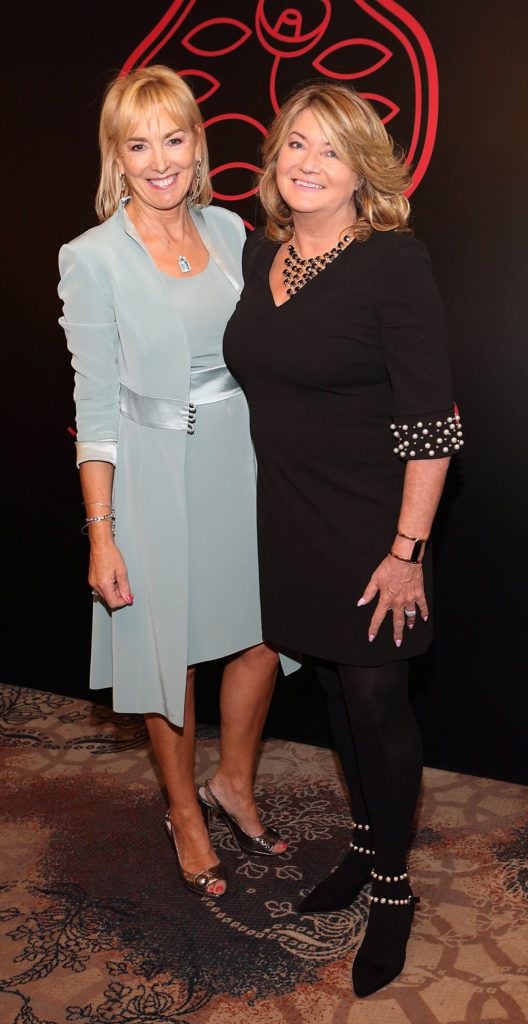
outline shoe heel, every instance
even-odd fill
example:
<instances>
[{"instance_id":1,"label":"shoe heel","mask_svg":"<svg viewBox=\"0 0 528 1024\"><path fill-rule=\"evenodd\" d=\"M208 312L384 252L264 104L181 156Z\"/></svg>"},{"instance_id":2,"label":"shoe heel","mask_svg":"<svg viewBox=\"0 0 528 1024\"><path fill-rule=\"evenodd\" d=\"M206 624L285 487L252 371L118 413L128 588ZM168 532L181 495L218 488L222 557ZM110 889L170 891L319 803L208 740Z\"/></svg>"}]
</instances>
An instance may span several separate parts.
<instances>
[{"instance_id":1,"label":"shoe heel","mask_svg":"<svg viewBox=\"0 0 528 1024\"><path fill-rule=\"evenodd\" d=\"M408 899L397 898L391 901L388 897L383 897L384 906L381 907L382 897L372 896L366 935L357 952L352 969L353 990L358 998L363 998L376 992L388 985L403 971L406 960L406 950L416 906L421 900L410 891ZM377 921L377 938L374 934L368 953L365 949L368 942L372 911L377 913L381 910L384 916L386 912L392 917L382 923L387 937L387 928L396 940L390 960L383 951L384 940L381 922Z\"/></svg>"},{"instance_id":2,"label":"shoe heel","mask_svg":"<svg viewBox=\"0 0 528 1024\"><path fill-rule=\"evenodd\" d=\"M207 812L209 821L211 815L215 815L224 821L229 829L234 840L240 850L250 854L258 854L268 856L274 855L273 846L282 841L280 835L275 829L268 827L258 836L251 836L242 828L235 817L227 812L212 792L209 786L209 780L203 784L204 796L200 793L200 787L197 791L197 798L203 814Z\"/></svg>"},{"instance_id":3,"label":"shoe heel","mask_svg":"<svg viewBox=\"0 0 528 1024\"><path fill-rule=\"evenodd\" d=\"M212 804L208 802L200 792L200 788L197 788L197 801L203 816L204 822L207 829L209 831L212 820L215 814L215 809Z\"/></svg>"},{"instance_id":4,"label":"shoe heel","mask_svg":"<svg viewBox=\"0 0 528 1024\"><path fill-rule=\"evenodd\" d=\"M210 832L210 828L213 814L213 808L201 801L199 801L199 804L207 831Z\"/></svg>"}]
</instances>

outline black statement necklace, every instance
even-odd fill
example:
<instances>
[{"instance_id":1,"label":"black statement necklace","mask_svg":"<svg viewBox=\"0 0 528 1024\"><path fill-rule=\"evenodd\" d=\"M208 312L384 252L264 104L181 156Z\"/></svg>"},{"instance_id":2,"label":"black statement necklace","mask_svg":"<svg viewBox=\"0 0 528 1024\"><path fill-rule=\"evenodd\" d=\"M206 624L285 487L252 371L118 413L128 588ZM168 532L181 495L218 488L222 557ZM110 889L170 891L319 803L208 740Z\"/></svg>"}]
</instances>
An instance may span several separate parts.
<instances>
[{"instance_id":1,"label":"black statement necklace","mask_svg":"<svg viewBox=\"0 0 528 1024\"><path fill-rule=\"evenodd\" d=\"M282 273L286 291L289 296L293 295L337 258L353 239L353 236L347 233L332 249L318 256L305 259L297 252L294 242L294 237L288 245L288 256L284 258Z\"/></svg>"}]
</instances>

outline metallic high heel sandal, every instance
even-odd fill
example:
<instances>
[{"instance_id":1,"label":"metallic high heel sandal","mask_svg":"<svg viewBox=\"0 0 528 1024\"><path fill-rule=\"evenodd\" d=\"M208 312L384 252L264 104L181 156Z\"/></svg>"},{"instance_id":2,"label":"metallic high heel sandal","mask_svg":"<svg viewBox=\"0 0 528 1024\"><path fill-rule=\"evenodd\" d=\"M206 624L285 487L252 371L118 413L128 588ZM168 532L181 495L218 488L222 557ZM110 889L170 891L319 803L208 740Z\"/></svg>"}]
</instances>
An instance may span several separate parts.
<instances>
[{"instance_id":1,"label":"metallic high heel sandal","mask_svg":"<svg viewBox=\"0 0 528 1024\"><path fill-rule=\"evenodd\" d=\"M211 790L208 779L198 790L197 797L203 813L206 825L209 829L210 818L215 814L221 817L228 826L234 838L241 849L248 853L269 856L279 856L273 849L277 842L284 842L279 833L273 828L267 826L260 835L254 836L249 835L241 826L235 817L225 810Z\"/></svg>"},{"instance_id":2,"label":"metallic high heel sandal","mask_svg":"<svg viewBox=\"0 0 528 1024\"><path fill-rule=\"evenodd\" d=\"M209 896L215 898L219 898L225 894L226 888L220 893L210 891L207 887L212 884L217 883L222 883L225 887L227 882L224 866L219 862L211 867L195 873L187 872L182 867L178 850L173 825L170 816L170 809L165 813L165 825L169 839L172 845L176 855L180 876L183 882L188 889L195 894Z\"/></svg>"}]
</instances>

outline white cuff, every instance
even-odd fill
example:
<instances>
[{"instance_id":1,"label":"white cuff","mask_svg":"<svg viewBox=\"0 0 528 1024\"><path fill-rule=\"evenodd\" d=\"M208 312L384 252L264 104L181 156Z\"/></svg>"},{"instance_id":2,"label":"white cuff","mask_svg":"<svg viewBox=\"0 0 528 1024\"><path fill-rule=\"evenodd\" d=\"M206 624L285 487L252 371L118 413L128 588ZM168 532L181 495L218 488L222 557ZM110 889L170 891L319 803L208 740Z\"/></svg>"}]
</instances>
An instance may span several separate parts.
<instances>
[{"instance_id":1,"label":"white cuff","mask_svg":"<svg viewBox=\"0 0 528 1024\"><path fill-rule=\"evenodd\" d=\"M88 461L104 461L116 465L117 449L117 441L110 439L95 441L80 441L76 442L76 446L77 456L76 461L77 467L82 463Z\"/></svg>"}]
</instances>

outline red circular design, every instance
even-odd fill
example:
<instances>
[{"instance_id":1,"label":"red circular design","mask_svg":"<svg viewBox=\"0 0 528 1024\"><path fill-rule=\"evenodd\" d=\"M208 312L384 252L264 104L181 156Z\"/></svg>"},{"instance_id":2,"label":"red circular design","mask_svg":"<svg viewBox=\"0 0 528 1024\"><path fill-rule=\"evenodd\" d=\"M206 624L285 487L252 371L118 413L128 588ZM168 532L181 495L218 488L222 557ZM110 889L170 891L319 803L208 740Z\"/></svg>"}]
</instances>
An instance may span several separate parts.
<instances>
[{"instance_id":1,"label":"red circular design","mask_svg":"<svg viewBox=\"0 0 528 1024\"><path fill-rule=\"evenodd\" d=\"M266 0L258 0L256 8L255 25L257 34L262 46L275 56L289 58L302 56L313 48L323 36L329 24L332 12L332 5L330 0L318 0L323 4L324 12L322 19L315 27L306 32L302 33L303 13L299 8L288 8L281 13L274 26L270 23L265 12ZM281 28L287 25L295 30L290 33L281 32Z\"/></svg>"},{"instance_id":2,"label":"red circular design","mask_svg":"<svg viewBox=\"0 0 528 1024\"><path fill-rule=\"evenodd\" d=\"M202 104L214 97L217 111L220 98L237 79L237 72L224 63L234 52L247 54L255 80L267 83L270 114L279 110L278 87L284 91L285 69L291 74L294 61L300 58L298 82L307 77L302 58L327 38L327 47L313 57L312 65L323 77L341 81L369 79L360 94L374 103L385 123L394 122L397 136L398 116L402 108L412 123L408 138L398 140L404 144L409 162L413 167L413 183L408 195L416 189L424 177L433 152L437 129L439 97L437 66L432 45L421 23L395 0L354 0L347 9L346 25L350 28L355 10L368 19L371 31L377 26L382 39L376 38L377 32L335 40L332 29L338 18L337 5L331 0L306 0L274 6L274 21L270 15L270 0L248 0L247 25L235 18L210 16L210 5L203 0L174 0L160 19L125 61L121 73L161 60L177 69L184 64L183 56L189 49L199 57L198 68L180 73L211 85L196 98ZM404 60L412 90L405 107L387 95L386 84L379 87L376 76L397 52ZM205 120L206 127L224 120L238 120L252 125L265 137L267 129L250 106L241 113L232 113L228 109ZM214 33L215 26L229 26L238 33L229 44L213 48L197 45L201 32ZM222 163L213 168L212 175L216 176L230 169L255 170L253 148L236 161L225 161L226 153L222 152ZM236 203L244 200L256 192L254 188L232 195L215 191L216 198ZM247 89L262 115L262 89ZM365 67L366 46L377 58ZM159 54L170 44L171 52L162 58ZM244 96L243 78L237 96ZM337 62L333 68L331 58L335 55Z\"/></svg>"}]
</instances>

